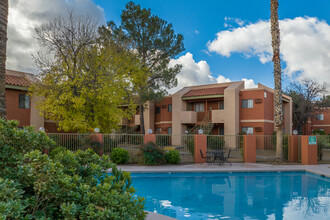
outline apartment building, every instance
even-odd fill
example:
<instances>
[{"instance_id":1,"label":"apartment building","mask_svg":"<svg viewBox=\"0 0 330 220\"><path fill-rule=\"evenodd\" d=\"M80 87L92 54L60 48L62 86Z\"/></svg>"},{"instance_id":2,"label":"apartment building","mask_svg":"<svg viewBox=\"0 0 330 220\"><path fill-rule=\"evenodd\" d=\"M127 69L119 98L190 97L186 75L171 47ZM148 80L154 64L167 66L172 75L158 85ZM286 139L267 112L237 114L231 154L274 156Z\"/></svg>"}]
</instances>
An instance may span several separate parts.
<instances>
[{"instance_id":1,"label":"apartment building","mask_svg":"<svg viewBox=\"0 0 330 220\"><path fill-rule=\"evenodd\" d=\"M6 70L5 83L6 83L5 88L6 99L7 113L7 120L19 120L19 127L28 126L35 126L36 129L39 129L40 127L44 127L44 117L40 115L39 111L36 107L36 103L39 97L30 97L28 94L28 89L31 84L36 80L36 77L32 74L16 71L10 70Z\"/></svg>"},{"instance_id":2,"label":"apartment building","mask_svg":"<svg viewBox=\"0 0 330 220\"><path fill-rule=\"evenodd\" d=\"M328 107L323 110L316 113L315 117L310 118L305 125L303 130L304 134L312 134L314 130L320 130L325 132L325 134L330 134L330 107Z\"/></svg>"},{"instance_id":3,"label":"apartment building","mask_svg":"<svg viewBox=\"0 0 330 220\"><path fill-rule=\"evenodd\" d=\"M155 133L164 134L172 134L181 135L187 133L195 133L200 129L209 134L218 135L236 135L242 133L249 133L259 135L271 135L274 131L274 91L259 83L257 88L253 88L245 89L243 81L234 82L186 87L172 95L165 98L159 103L153 104L148 102L144 113L145 123L145 131L152 129ZM283 114L284 121L283 130L285 134L291 134L292 130L292 98L283 94ZM137 129L140 124L139 115L137 113L133 124Z\"/></svg>"}]
</instances>

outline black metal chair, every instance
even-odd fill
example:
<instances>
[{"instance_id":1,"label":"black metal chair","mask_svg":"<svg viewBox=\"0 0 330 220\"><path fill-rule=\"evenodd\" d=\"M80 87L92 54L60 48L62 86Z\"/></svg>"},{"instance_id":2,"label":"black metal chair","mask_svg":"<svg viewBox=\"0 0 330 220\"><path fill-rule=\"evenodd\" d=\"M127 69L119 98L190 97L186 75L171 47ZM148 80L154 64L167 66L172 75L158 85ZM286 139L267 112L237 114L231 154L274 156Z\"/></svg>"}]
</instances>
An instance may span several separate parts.
<instances>
[{"instance_id":1,"label":"black metal chair","mask_svg":"<svg viewBox=\"0 0 330 220\"><path fill-rule=\"evenodd\" d=\"M206 159L206 161L208 164L212 162L211 159L211 157L207 156L208 155L204 156L202 150L200 149L201 158L204 159ZM202 164L202 163L201 162L201 164Z\"/></svg>"},{"instance_id":2,"label":"black metal chair","mask_svg":"<svg viewBox=\"0 0 330 220\"><path fill-rule=\"evenodd\" d=\"M231 167L232 165L232 163L228 160L230 157L231 149L229 149L227 156L223 158L223 164L225 162L229 162Z\"/></svg>"}]
</instances>

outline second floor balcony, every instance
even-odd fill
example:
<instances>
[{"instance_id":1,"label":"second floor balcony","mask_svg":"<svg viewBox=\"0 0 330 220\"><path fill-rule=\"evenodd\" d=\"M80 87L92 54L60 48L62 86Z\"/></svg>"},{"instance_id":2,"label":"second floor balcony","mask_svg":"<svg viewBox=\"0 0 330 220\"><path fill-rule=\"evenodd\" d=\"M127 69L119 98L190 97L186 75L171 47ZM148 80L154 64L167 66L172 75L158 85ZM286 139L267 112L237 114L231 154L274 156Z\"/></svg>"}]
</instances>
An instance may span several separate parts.
<instances>
[{"instance_id":1,"label":"second floor balcony","mask_svg":"<svg viewBox=\"0 0 330 220\"><path fill-rule=\"evenodd\" d=\"M186 124L195 124L197 121L197 112L193 111L181 111L181 123Z\"/></svg>"},{"instance_id":2,"label":"second floor balcony","mask_svg":"<svg viewBox=\"0 0 330 220\"><path fill-rule=\"evenodd\" d=\"M212 110L211 113L212 117L211 115L212 121L211 119L212 123L224 123L225 113L226 112L222 109L218 110Z\"/></svg>"}]
</instances>

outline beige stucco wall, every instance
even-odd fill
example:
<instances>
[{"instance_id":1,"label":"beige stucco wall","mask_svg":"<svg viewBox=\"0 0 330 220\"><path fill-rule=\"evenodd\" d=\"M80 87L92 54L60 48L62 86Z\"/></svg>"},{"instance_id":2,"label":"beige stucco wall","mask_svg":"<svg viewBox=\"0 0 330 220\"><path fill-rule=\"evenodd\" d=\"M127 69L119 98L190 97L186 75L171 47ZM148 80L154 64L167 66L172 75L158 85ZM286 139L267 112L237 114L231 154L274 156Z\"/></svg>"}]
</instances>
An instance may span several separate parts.
<instances>
[{"instance_id":1,"label":"beige stucco wall","mask_svg":"<svg viewBox=\"0 0 330 220\"><path fill-rule=\"evenodd\" d=\"M155 133L155 126L154 128L155 120L155 112L154 103L149 101L145 104L144 109L144 113L143 111L145 131L146 135L148 133L148 129L152 129L153 133Z\"/></svg>"},{"instance_id":2,"label":"beige stucco wall","mask_svg":"<svg viewBox=\"0 0 330 220\"><path fill-rule=\"evenodd\" d=\"M30 121L30 125L35 127L36 131L38 131L40 127L44 127L44 115L43 117L40 113L40 111L37 107L37 102L41 100L43 98L39 97L32 96L31 99L31 108Z\"/></svg>"},{"instance_id":3,"label":"beige stucco wall","mask_svg":"<svg viewBox=\"0 0 330 220\"><path fill-rule=\"evenodd\" d=\"M239 81L231 84L224 90L224 112L226 117L224 119L224 134L227 135L235 135L239 134L239 103L239 93L241 89L244 89L244 83L243 81Z\"/></svg>"},{"instance_id":4,"label":"beige stucco wall","mask_svg":"<svg viewBox=\"0 0 330 220\"><path fill-rule=\"evenodd\" d=\"M284 112L285 118L284 116L285 121L284 134L292 134L292 100L290 100L290 103L285 103L284 106Z\"/></svg>"}]
</instances>

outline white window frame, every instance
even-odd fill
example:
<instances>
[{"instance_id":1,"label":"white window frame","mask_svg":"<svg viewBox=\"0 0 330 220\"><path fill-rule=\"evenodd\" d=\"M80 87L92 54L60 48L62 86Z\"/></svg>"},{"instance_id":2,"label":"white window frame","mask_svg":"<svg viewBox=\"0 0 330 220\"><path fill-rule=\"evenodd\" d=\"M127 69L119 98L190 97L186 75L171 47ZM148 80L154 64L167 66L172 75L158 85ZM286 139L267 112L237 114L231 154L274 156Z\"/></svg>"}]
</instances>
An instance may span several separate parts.
<instances>
[{"instance_id":1,"label":"white window frame","mask_svg":"<svg viewBox=\"0 0 330 220\"><path fill-rule=\"evenodd\" d=\"M253 108L253 99L242 99L242 108Z\"/></svg>"},{"instance_id":2,"label":"white window frame","mask_svg":"<svg viewBox=\"0 0 330 220\"><path fill-rule=\"evenodd\" d=\"M252 127L242 127L241 130L242 133L249 134L253 134L254 130L254 128Z\"/></svg>"},{"instance_id":3,"label":"white window frame","mask_svg":"<svg viewBox=\"0 0 330 220\"><path fill-rule=\"evenodd\" d=\"M204 103L195 103L194 108L196 113L197 112L205 112L205 107Z\"/></svg>"},{"instance_id":4,"label":"white window frame","mask_svg":"<svg viewBox=\"0 0 330 220\"><path fill-rule=\"evenodd\" d=\"M324 115L322 112L321 114L317 114L316 116L316 120L318 120L323 121L324 119Z\"/></svg>"}]
</instances>

